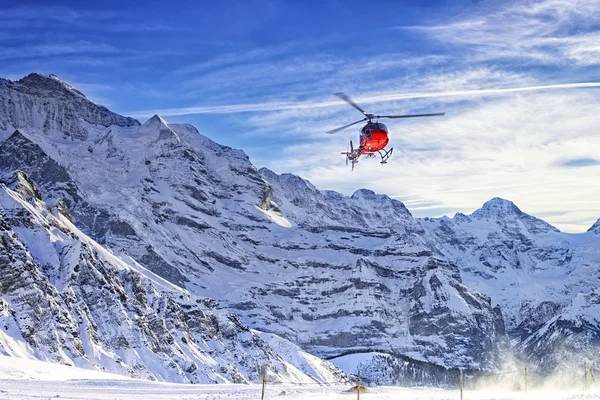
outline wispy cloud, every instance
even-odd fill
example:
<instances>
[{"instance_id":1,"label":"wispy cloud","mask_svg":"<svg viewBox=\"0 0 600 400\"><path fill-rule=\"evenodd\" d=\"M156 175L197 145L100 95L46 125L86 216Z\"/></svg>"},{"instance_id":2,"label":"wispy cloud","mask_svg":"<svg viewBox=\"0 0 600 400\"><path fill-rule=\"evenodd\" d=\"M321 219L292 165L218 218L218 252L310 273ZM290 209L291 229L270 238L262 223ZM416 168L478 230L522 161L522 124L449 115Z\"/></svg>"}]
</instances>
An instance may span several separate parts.
<instances>
[{"instance_id":1,"label":"wispy cloud","mask_svg":"<svg viewBox=\"0 0 600 400\"><path fill-rule=\"evenodd\" d=\"M515 2L490 13L481 13L456 22L442 25L424 26L406 26L396 28L416 31L429 35L442 42L463 46L462 54L472 61L509 60L520 60L544 64L564 64L568 62L584 65L592 65L600 63L600 35L596 30L598 22L593 20L600 14L600 2L593 0L544 0L546 1Z\"/></svg>"},{"instance_id":2,"label":"wispy cloud","mask_svg":"<svg viewBox=\"0 0 600 400\"><path fill-rule=\"evenodd\" d=\"M5 60L12 59L39 58L61 56L79 54L118 54L120 50L110 45L99 43L94 43L86 41L76 41L73 42L38 44L26 46L20 46L16 47L10 46L0 46L0 59Z\"/></svg>"},{"instance_id":3,"label":"wispy cloud","mask_svg":"<svg viewBox=\"0 0 600 400\"><path fill-rule=\"evenodd\" d=\"M331 101L303 102L274 102L247 104L238 104L215 106L208 106L188 107L158 110L132 111L126 114L134 116L150 116L157 113L166 116L198 114L228 114L233 113L290 110L312 109L341 106L347 104L343 101L333 100ZM600 82L582 82L573 83L506 88L462 90L435 92L393 93L381 94L363 97L356 97L355 101L365 104L377 103L398 100L449 97L476 97L534 91L600 87Z\"/></svg>"},{"instance_id":4,"label":"wispy cloud","mask_svg":"<svg viewBox=\"0 0 600 400\"><path fill-rule=\"evenodd\" d=\"M170 78L175 80L171 92L178 99L185 99L189 102L210 99L211 104L215 104L255 102L257 98L263 98L265 102L301 102L323 96L329 96L333 88L342 89L355 93L373 90L373 80L377 79L380 86L390 90L401 86L401 81L409 81L415 85L419 79L417 73L423 70L439 67L447 61L446 55L428 55L410 56L393 52L380 54L376 57L361 55L351 59L324 51L313 43L309 46L305 43L287 42L279 45L253 49L249 51L229 53L186 65L169 74ZM398 71L406 71L411 73L404 73L401 80ZM323 38L322 43L331 44Z\"/></svg>"}]
</instances>

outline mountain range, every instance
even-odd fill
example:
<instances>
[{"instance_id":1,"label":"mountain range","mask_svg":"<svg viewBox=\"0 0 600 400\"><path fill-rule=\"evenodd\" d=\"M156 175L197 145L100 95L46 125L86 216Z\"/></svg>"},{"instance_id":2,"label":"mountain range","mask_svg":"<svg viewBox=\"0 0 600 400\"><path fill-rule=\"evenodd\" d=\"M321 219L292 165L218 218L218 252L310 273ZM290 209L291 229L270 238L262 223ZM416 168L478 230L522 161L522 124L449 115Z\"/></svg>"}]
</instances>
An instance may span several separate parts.
<instances>
[{"instance_id":1,"label":"mountain range","mask_svg":"<svg viewBox=\"0 0 600 400\"><path fill-rule=\"evenodd\" d=\"M379 384L444 384L453 379L456 368L494 373L523 364L545 376L589 362L600 363L600 220L583 234L568 234L522 211L510 201L494 197L471 215L417 219L401 202L362 188L349 197L333 191L319 190L301 177L256 168L244 152L217 144L187 124L171 124L156 115L142 124L89 101L82 92L53 75L31 74L19 81L0 80L0 283L2 290L0 353L77 365L152 379L183 382L256 382L265 367L272 379L327 382L344 381L347 377L335 365L352 374L359 368L365 378Z\"/></svg>"}]
</instances>

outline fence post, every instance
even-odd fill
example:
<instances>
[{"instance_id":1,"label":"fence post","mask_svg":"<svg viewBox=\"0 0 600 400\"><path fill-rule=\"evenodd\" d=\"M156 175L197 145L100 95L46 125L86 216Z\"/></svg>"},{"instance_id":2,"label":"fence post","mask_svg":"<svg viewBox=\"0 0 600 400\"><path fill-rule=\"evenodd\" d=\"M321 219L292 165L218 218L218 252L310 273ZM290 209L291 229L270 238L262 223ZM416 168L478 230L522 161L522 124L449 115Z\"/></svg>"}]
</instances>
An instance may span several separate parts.
<instances>
[{"instance_id":1,"label":"fence post","mask_svg":"<svg viewBox=\"0 0 600 400\"><path fill-rule=\"evenodd\" d=\"M266 381L266 368L263 369L262 380L262 389L261 400L264 400L265 391Z\"/></svg>"},{"instance_id":2,"label":"fence post","mask_svg":"<svg viewBox=\"0 0 600 400\"><path fill-rule=\"evenodd\" d=\"M459 370L459 377L460 395L460 400L463 400L463 375L463 370L461 367Z\"/></svg>"},{"instance_id":3,"label":"fence post","mask_svg":"<svg viewBox=\"0 0 600 400\"><path fill-rule=\"evenodd\" d=\"M528 392L528 368L529 367L525 366L524 371L524 390L526 396Z\"/></svg>"},{"instance_id":4,"label":"fence post","mask_svg":"<svg viewBox=\"0 0 600 400\"><path fill-rule=\"evenodd\" d=\"M357 400L360 400L360 393L361 389L360 378L360 370L358 370L357 375Z\"/></svg>"}]
</instances>

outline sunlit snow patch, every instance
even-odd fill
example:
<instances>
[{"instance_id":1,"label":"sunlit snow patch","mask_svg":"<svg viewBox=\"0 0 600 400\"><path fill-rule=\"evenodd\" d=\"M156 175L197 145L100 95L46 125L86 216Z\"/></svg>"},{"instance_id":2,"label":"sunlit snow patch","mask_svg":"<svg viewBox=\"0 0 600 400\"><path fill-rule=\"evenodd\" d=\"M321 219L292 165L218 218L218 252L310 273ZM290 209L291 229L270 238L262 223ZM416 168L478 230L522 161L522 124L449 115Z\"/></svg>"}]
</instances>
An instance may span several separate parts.
<instances>
[{"instance_id":1,"label":"sunlit snow patch","mask_svg":"<svg viewBox=\"0 0 600 400\"><path fill-rule=\"evenodd\" d=\"M47 362L22 358L4 356L0 355L0 379L37 379L51 381L57 381L73 379L125 380L130 380L131 378L125 376L98 371L79 368Z\"/></svg>"},{"instance_id":2,"label":"sunlit snow patch","mask_svg":"<svg viewBox=\"0 0 600 400\"><path fill-rule=\"evenodd\" d=\"M292 225L286 218L282 216L278 213L272 210L266 210L259 208L261 207L255 207L269 217L270 220L275 223L283 227L287 228L291 228L293 226Z\"/></svg>"}]
</instances>

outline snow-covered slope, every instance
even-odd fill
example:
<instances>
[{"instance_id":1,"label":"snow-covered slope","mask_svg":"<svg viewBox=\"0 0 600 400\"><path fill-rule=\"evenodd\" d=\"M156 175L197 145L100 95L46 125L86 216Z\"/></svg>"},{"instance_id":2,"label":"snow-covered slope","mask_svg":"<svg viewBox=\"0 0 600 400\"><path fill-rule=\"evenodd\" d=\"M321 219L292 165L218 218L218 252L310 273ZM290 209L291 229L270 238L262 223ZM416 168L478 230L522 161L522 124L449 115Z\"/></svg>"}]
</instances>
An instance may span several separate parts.
<instances>
[{"instance_id":1,"label":"snow-covered slope","mask_svg":"<svg viewBox=\"0 0 600 400\"><path fill-rule=\"evenodd\" d=\"M131 381L131 378L121 375L114 374L53 363L30 359L0 355L0 380L6 379L15 380L15 379L53 381L76 380L122 380Z\"/></svg>"},{"instance_id":2,"label":"snow-covered slope","mask_svg":"<svg viewBox=\"0 0 600 400\"><path fill-rule=\"evenodd\" d=\"M588 293L597 283L600 241L596 226L583 235L565 235L543 221L523 213L511 202L494 198L470 216L459 214L452 218L416 220L401 202L362 188L349 198L333 191L320 191L301 177L255 168L243 152L222 146L199 134L190 124L170 124L156 115L142 125L111 113L111 120L93 118L95 107L75 89L53 77L31 76L17 82L2 81L0 103L23 102L20 114L36 116L29 118L8 118L0 149L0 172L25 171L39 188L42 198L98 243L127 256L169 281L184 287L193 295L211 297L239 315L244 324L285 337L314 355L340 360L355 353L382 353L399 366L381 380L393 383L402 372L425 378L436 366L499 369L509 353L509 339L516 339L513 348L526 356L534 355L524 341L570 305L579 292ZM85 134L67 135L70 124L48 112L45 104L55 104L62 109L90 108L67 120L85 128ZM56 130L48 130L34 122L47 117Z\"/></svg>"},{"instance_id":3,"label":"snow-covered slope","mask_svg":"<svg viewBox=\"0 0 600 400\"><path fill-rule=\"evenodd\" d=\"M197 297L150 272L125 254L115 256L79 231L60 210L48 208L40 199L30 179L23 172L19 172L6 180L12 188L0 184L0 284L2 291L0 316L0 354L37 359L155 380L202 383L234 382L239 383L259 381L261 367L266 367L274 380L338 382L344 376L329 364L317 359L298 363L298 367L307 370L307 365L314 366L306 374L278 354L277 350L300 357L302 351L282 338L273 346L243 324L236 316L219 307L217 301Z\"/></svg>"}]
</instances>

